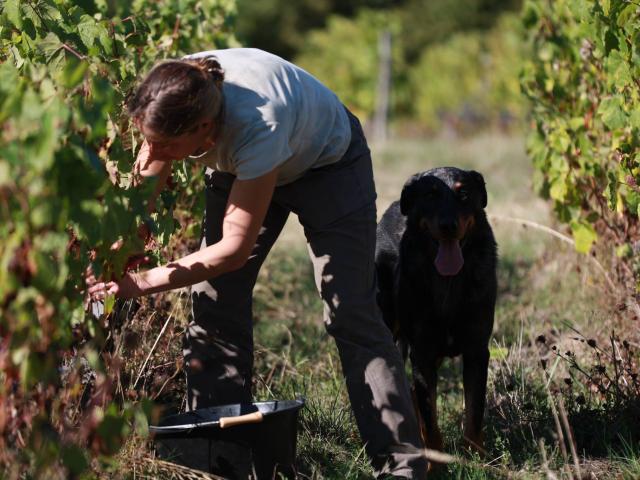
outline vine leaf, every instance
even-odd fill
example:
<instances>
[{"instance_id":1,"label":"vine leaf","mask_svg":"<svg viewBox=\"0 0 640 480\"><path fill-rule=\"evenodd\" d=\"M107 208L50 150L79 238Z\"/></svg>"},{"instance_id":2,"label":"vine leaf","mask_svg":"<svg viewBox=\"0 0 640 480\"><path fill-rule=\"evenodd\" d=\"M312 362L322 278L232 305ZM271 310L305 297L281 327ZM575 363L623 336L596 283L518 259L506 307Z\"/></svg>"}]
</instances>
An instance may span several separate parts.
<instances>
[{"instance_id":1,"label":"vine leaf","mask_svg":"<svg viewBox=\"0 0 640 480\"><path fill-rule=\"evenodd\" d=\"M67 62L62 73L62 81L65 87L72 88L79 84L84 78L85 73L88 68L88 63L79 60L75 58L70 58Z\"/></svg>"},{"instance_id":2,"label":"vine leaf","mask_svg":"<svg viewBox=\"0 0 640 480\"><path fill-rule=\"evenodd\" d=\"M619 27L624 27L628 23L634 20L634 18L637 14L638 7L636 2L630 2L630 4L624 7L619 14L616 22Z\"/></svg>"},{"instance_id":3,"label":"vine leaf","mask_svg":"<svg viewBox=\"0 0 640 480\"><path fill-rule=\"evenodd\" d=\"M100 32L95 20L88 15L85 14L81 16L81 21L77 26L80 37L83 43L86 47L90 49L94 46L95 42L100 36Z\"/></svg>"},{"instance_id":4,"label":"vine leaf","mask_svg":"<svg viewBox=\"0 0 640 480\"><path fill-rule=\"evenodd\" d=\"M4 6L4 10L8 18L14 26L20 30L22 30L23 24L22 20L23 16L21 10L21 4L20 0L6 0Z\"/></svg>"},{"instance_id":5,"label":"vine leaf","mask_svg":"<svg viewBox=\"0 0 640 480\"><path fill-rule=\"evenodd\" d=\"M115 295L111 294L110 294L106 296L104 304L104 311L105 315L108 315L112 312L115 305Z\"/></svg>"},{"instance_id":6,"label":"vine leaf","mask_svg":"<svg viewBox=\"0 0 640 480\"><path fill-rule=\"evenodd\" d=\"M62 47L62 43L57 35L53 32L49 32L43 39L39 41L37 47L41 54L43 54L48 62Z\"/></svg>"},{"instance_id":7,"label":"vine leaf","mask_svg":"<svg viewBox=\"0 0 640 480\"><path fill-rule=\"evenodd\" d=\"M570 225L575 243L576 252L587 254L588 253L592 245L597 239L598 237L596 232L592 225L584 221L572 221Z\"/></svg>"},{"instance_id":8,"label":"vine leaf","mask_svg":"<svg viewBox=\"0 0 640 480\"><path fill-rule=\"evenodd\" d=\"M606 65L607 83L610 88L614 87L621 90L626 86L632 83L633 80L629 65L626 59L619 51L612 51L607 60Z\"/></svg>"},{"instance_id":9,"label":"vine leaf","mask_svg":"<svg viewBox=\"0 0 640 480\"><path fill-rule=\"evenodd\" d=\"M628 119L626 114L623 109L623 99L617 96L604 99L601 103L598 109L598 114L601 115L603 123L611 130L616 130L624 127L627 123Z\"/></svg>"},{"instance_id":10,"label":"vine leaf","mask_svg":"<svg viewBox=\"0 0 640 480\"><path fill-rule=\"evenodd\" d=\"M631 113L629 118L629 122L632 127L638 129L640 129L640 107L636 106L636 107Z\"/></svg>"}]
</instances>

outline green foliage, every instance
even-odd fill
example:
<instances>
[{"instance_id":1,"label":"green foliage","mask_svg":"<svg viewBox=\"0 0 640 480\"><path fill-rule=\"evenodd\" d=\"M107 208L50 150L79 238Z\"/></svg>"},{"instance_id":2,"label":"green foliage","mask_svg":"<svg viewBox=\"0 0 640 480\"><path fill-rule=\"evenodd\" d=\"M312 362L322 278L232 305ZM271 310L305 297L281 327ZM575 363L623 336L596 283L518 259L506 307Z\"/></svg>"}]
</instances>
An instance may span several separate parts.
<instances>
[{"instance_id":1,"label":"green foliage","mask_svg":"<svg viewBox=\"0 0 640 480\"><path fill-rule=\"evenodd\" d=\"M522 118L522 104L518 78L521 67L519 61L525 54L524 42L521 38L522 34L517 17L511 14L504 14L497 22L494 28L487 32L472 32L453 35L449 40L426 49L415 66L410 72L410 81L415 117L419 122L432 129L438 129L444 120L473 123L484 122L496 123L505 118Z\"/></svg>"},{"instance_id":2,"label":"green foliage","mask_svg":"<svg viewBox=\"0 0 640 480\"><path fill-rule=\"evenodd\" d=\"M397 18L388 13L369 10L362 10L355 19L350 20L340 16L330 16L326 29L313 31L308 35L299 55L295 60L297 64L317 77L337 94L346 106L365 118L371 115L375 108L375 98L378 69L378 40L380 32L384 29L390 30L393 34L397 34L400 28ZM399 44L394 44L393 51L394 72L402 71L402 51ZM400 79L396 73L396 80Z\"/></svg>"},{"instance_id":3,"label":"green foliage","mask_svg":"<svg viewBox=\"0 0 640 480\"><path fill-rule=\"evenodd\" d=\"M534 182L539 192L552 199L559 219L570 224L579 251L586 253L598 239L604 246L625 253L616 257L630 264L636 281L640 267L629 253L637 251L637 231L640 191L637 185L640 169L638 152L640 128L640 85L637 81L640 70L640 52L637 40L640 33L638 4L628 0L611 0L599 2L580 0L560 0L552 2L533 0L526 3L523 14L524 23L528 30L534 54L523 70L521 87L531 102L534 127L527 144L536 169Z\"/></svg>"},{"instance_id":4,"label":"green foliage","mask_svg":"<svg viewBox=\"0 0 640 480\"><path fill-rule=\"evenodd\" d=\"M519 83L520 61L526 53L520 20L514 14L504 14L497 20L494 28L488 31L459 33L440 43L429 46L415 64L406 64L406 45L402 42L405 28L402 10L390 11L361 10L353 20L338 16L330 16L326 29L312 31L306 38L295 61L336 92L345 104L364 119L372 116L375 107L379 65L378 39L381 32L388 29L392 34L392 92L391 111L394 118L409 118L432 131L442 127L444 120L456 127L496 124L523 118L523 103Z\"/></svg>"},{"instance_id":5,"label":"green foliage","mask_svg":"<svg viewBox=\"0 0 640 480\"><path fill-rule=\"evenodd\" d=\"M260 48L288 59L293 58L299 53L309 31L317 29L324 29L332 16L341 15L346 18L350 18L356 15L361 8L380 8L388 7L393 4L393 0L298 0L294 2L287 0L237 0L239 14L236 26L236 33L245 46Z\"/></svg>"},{"instance_id":6,"label":"green foliage","mask_svg":"<svg viewBox=\"0 0 640 480\"><path fill-rule=\"evenodd\" d=\"M401 35L408 61L413 63L430 47L447 41L450 36L470 31L482 31L491 29L505 12L520 10L522 0L408 0L400 6L399 10L403 27Z\"/></svg>"},{"instance_id":7,"label":"green foliage","mask_svg":"<svg viewBox=\"0 0 640 480\"><path fill-rule=\"evenodd\" d=\"M463 31L490 29L503 12L519 10L522 0L309 0L300 0L293 2L286 0L238 0L237 34L246 46L261 48L289 59L304 54L307 34L313 30L328 30L334 16L340 16L344 19L353 19L359 16L362 10L375 9L394 14L403 26L398 33L400 41L404 46L403 55L413 64L426 47L445 41L450 35Z\"/></svg>"},{"instance_id":8,"label":"green foliage","mask_svg":"<svg viewBox=\"0 0 640 480\"><path fill-rule=\"evenodd\" d=\"M239 34L248 45L268 50L295 61L335 91L348 107L365 119L373 114L378 76L378 38L381 31L390 30L393 44L391 117L414 120L429 128L439 128L441 115L460 116L461 110L481 113L484 121L509 120L522 114L522 104L518 81L520 66L518 61L524 53L520 24L514 15L505 13L519 8L522 0L410 0L399 2L384 0L354 0L339 3L332 0L289 2L282 0L267 0L259 2L239 0Z\"/></svg>"},{"instance_id":9,"label":"green foliage","mask_svg":"<svg viewBox=\"0 0 640 480\"><path fill-rule=\"evenodd\" d=\"M117 451L140 407L108 405L114 393L108 373L117 369L117 361L103 355L110 334L105 323L114 301L109 299L105 315L98 319L85 312L82 293L85 268L91 264L95 272L107 279L122 276L128 257L145 249L136 233L138 224L146 218L146 202L152 183L143 188L130 188L133 159L138 142L124 114L124 100L139 76L158 60L208 48L228 46L233 0L191 0L125 3L121 2L49 0L6 0L0 3L0 231L0 335L2 339L0 381L0 411L16 413L1 417L3 463L19 457L25 470L40 476L54 464L76 476L88 467L86 448L109 456ZM154 223L157 236L168 239L175 229L176 195L164 196ZM98 376L92 386L82 381L83 363L71 360L78 351ZM98 391L86 410L81 411L79 402L83 388ZM182 186L193 194L188 168L174 172ZM116 240L124 240L124 246L115 253L110 247ZM27 445L10 456L8 448ZM63 364L69 365L63 381L60 374Z\"/></svg>"}]
</instances>

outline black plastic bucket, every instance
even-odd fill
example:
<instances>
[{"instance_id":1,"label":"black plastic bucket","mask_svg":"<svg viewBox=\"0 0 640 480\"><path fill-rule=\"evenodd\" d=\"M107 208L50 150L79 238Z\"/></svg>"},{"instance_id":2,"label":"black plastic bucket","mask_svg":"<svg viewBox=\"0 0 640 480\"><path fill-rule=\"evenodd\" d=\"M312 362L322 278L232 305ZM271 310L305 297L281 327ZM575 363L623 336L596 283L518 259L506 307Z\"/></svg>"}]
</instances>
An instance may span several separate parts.
<instances>
[{"instance_id":1,"label":"black plastic bucket","mask_svg":"<svg viewBox=\"0 0 640 480\"><path fill-rule=\"evenodd\" d=\"M304 398L294 400L274 401L217 406L165 417L157 426L149 427L154 438L157 457L188 467L205 471L232 479L256 478L260 480L277 478L281 475L292 479L295 475L295 461L298 411L304 406Z\"/></svg>"}]
</instances>

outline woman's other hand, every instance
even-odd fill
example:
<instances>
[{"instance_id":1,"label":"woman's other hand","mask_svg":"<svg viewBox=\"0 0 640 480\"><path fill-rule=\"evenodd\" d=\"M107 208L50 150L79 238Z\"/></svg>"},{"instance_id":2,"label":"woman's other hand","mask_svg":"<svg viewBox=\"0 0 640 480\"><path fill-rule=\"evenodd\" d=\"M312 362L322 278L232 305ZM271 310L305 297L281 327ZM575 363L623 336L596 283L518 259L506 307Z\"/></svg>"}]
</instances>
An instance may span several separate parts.
<instances>
[{"instance_id":1,"label":"woman's other hand","mask_svg":"<svg viewBox=\"0 0 640 480\"><path fill-rule=\"evenodd\" d=\"M133 185L136 186L140 184L145 177L157 177L157 183L154 191L149 198L147 208L148 213L155 211L155 203L157 197L166 185L172 170L172 161L170 157L154 152L146 139L143 143L135 161L133 169Z\"/></svg>"},{"instance_id":2,"label":"woman's other hand","mask_svg":"<svg viewBox=\"0 0 640 480\"><path fill-rule=\"evenodd\" d=\"M170 167L172 159L171 156L163 154L162 152L154 151L147 140L145 138L134 163L133 173L139 176L146 177L157 176L164 172L169 164Z\"/></svg>"}]
</instances>

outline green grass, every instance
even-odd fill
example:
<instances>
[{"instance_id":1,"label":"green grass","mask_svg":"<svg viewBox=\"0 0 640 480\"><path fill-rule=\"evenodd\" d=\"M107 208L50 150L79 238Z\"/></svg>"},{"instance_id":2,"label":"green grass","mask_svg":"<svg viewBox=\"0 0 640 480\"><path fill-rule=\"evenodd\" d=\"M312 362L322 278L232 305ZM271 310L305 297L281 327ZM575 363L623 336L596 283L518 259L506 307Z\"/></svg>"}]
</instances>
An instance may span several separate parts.
<instances>
[{"instance_id":1,"label":"green grass","mask_svg":"<svg viewBox=\"0 0 640 480\"><path fill-rule=\"evenodd\" d=\"M638 478L640 472L638 405L630 395L604 398L591 391L592 386L547 346L555 344L559 352L571 351L586 364L594 361L594 351L575 338L572 326L589 338L606 339L614 324L619 332L621 319L615 315L596 271L568 246L540 231L493 218L492 222L499 246L499 292L489 372L485 434L487 454L482 460L461 448L463 401L460 359L447 360L440 372L438 403L446 451L459 457L463 462L444 466L429 477L435 479L545 478L539 441L543 441L549 467L559 478L568 478L573 459L561 453L552 408L562 396L576 440L581 471L599 478ZM298 440L298 468L302 479L367 479L373 477L350 408L335 346L323 327L321 302L317 294L301 228L292 218L261 271L255 292L254 313L256 355L254 387L256 399L306 397L306 406L301 413ZM522 218L548 225L552 223L548 208L531 190L531 168L520 137L488 134L468 139L393 142L374 152L379 216L397 196L410 174L437 166L450 165L476 169L484 175L489 195L488 214ZM179 311L170 338L175 345L188 318L188 304ZM165 400L180 404L184 380L178 374L168 390L175 393ZM149 363L159 365L169 355L179 356L179 348L170 344ZM575 403L580 394L587 398L584 404ZM544 345L534 339L542 335L548 340ZM564 379L574 379L570 387Z\"/></svg>"}]
</instances>

